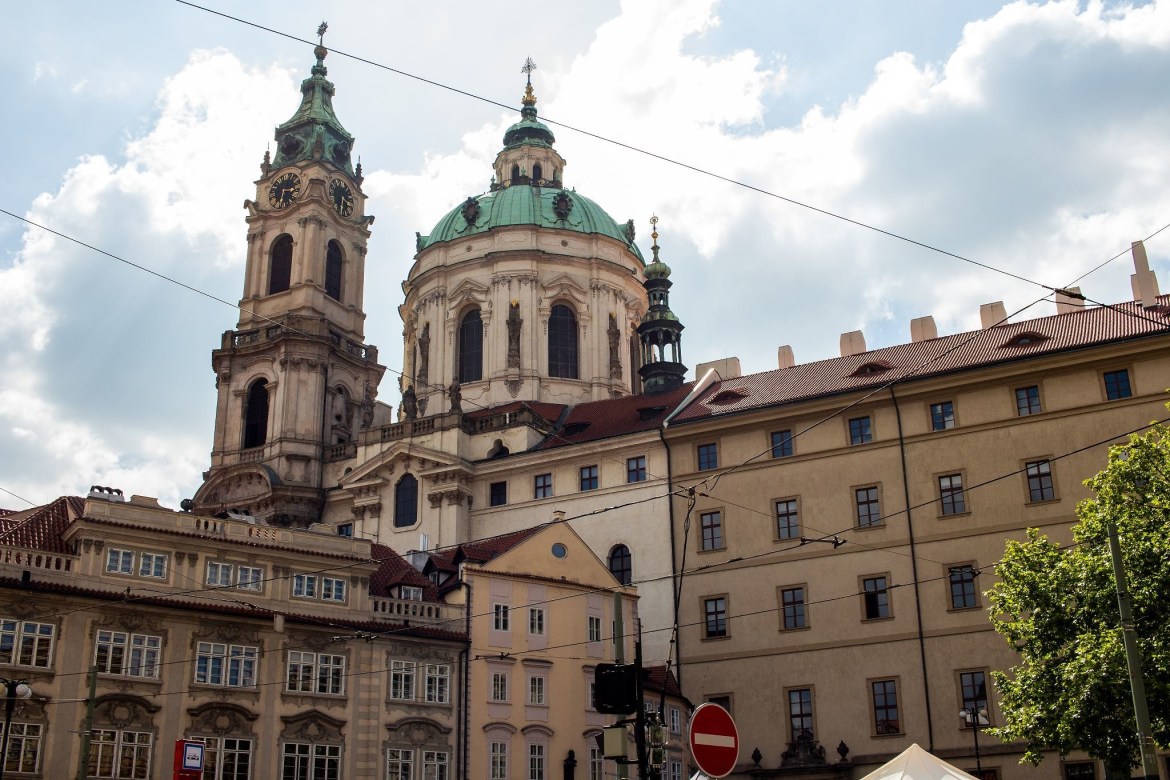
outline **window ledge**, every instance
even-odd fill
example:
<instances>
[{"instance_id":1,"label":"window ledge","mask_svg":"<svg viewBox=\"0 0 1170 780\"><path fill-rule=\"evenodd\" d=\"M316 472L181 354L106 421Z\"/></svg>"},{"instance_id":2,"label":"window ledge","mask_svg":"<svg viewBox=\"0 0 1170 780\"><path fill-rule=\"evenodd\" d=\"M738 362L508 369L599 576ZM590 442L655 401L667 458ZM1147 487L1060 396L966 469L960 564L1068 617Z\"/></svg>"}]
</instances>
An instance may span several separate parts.
<instances>
[{"instance_id":1,"label":"window ledge","mask_svg":"<svg viewBox=\"0 0 1170 780\"><path fill-rule=\"evenodd\" d=\"M726 552L726 546L720 546L722 547L704 548L699 549L695 552L698 554Z\"/></svg>"},{"instance_id":2,"label":"window ledge","mask_svg":"<svg viewBox=\"0 0 1170 780\"><path fill-rule=\"evenodd\" d=\"M706 642L707 641L717 642L731 639L731 635L727 634L728 635L716 636L706 636L702 637L702 641Z\"/></svg>"},{"instance_id":3,"label":"window ledge","mask_svg":"<svg viewBox=\"0 0 1170 780\"><path fill-rule=\"evenodd\" d=\"M946 513L938 513L938 519L945 519L969 517L972 513L971 509L960 512Z\"/></svg>"},{"instance_id":4,"label":"window ledge","mask_svg":"<svg viewBox=\"0 0 1170 780\"><path fill-rule=\"evenodd\" d=\"M887 527L883 521L878 523L873 523L866 525L855 525L852 530L857 531L868 531L882 529Z\"/></svg>"},{"instance_id":5,"label":"window ledge","mask_svg":"<svg viewBox=\"0 0 1170 780\"><path fill-rule=\"evenodd\" d=\"M1025 502L1024 506L1029 507L1046 505L1058 503L1062 500L1059 496L1054 498Z\"/></svg>"},{"instance_id":6,"label":"window ledge","mask_svg":"<svg viewBox=\"0 0 1170 780\"><path fill-rule=\"evenodd\" d=\"M781 633L789 633L796 632L807 631L811 629L811 625L803 625L805 626L793 627L781 627L777 630Z\"/></svg>"},{"instance_id":7,"label":"window ledge","mask_svg":"<svg viewBox=\"0 0 1170 780\"><path fill-rule=\"evenodd\" d=\"M870 618L862 618L861 622L866 623L876 623L880 622L893 620L895 616L891 615L886 616Z\"/></svg>"}]
</instances>

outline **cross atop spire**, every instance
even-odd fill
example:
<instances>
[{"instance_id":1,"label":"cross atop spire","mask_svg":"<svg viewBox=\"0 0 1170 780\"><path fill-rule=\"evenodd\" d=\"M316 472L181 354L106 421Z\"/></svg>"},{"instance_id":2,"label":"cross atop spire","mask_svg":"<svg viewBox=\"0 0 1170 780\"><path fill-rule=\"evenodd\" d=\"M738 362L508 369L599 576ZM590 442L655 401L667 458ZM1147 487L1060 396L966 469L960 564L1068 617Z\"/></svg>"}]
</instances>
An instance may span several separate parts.
<instances>
[{"instance_id":1,"label":"cross atop spire","mask_svg":"<svg viewBox=\"0 0 1170 780\"><path fill-rule=\"evenodd\" d=\"M521 72L527 74L528 84L531 84L531 72L536 69L537 65L531 57L527 57L522 67Z\"/></svg>"},{"instance_id":2,"label":"cross atop spire","mask_svg":"<svg viewBox=\"0 0 1170 780\"><path fill-rule=\"evenodd\" d=\"M322 21L317 29L317 34L319 37L319 45L323 45L323 37L329 27L326 21Z\"/></svg>"},{"instance_id":3,"label":"cross atop spire","mask_svg":"<svg viewBox=\"0 0 1170 780\"><path fill-rule=\"evenodd\" d=\"M527 75L527 83L524 95L522 99L522 103L528 110L535 106L536 98L533 91L531 79L531 74L537 67L532 58L528 57L520 70Z\"/></svg>"}]
</instances>

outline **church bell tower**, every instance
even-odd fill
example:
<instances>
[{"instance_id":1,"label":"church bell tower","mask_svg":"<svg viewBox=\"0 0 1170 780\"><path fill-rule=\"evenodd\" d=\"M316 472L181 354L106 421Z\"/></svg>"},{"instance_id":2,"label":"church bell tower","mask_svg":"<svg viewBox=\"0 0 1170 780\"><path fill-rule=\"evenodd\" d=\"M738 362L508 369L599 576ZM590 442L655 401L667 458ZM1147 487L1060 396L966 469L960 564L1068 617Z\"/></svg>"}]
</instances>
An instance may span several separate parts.
<instances>
[{"instance_id":1,"label":"church bell tower","mask_svg":"<svg viewBox=\"0 0 1170 780\"><path fill-rule=\"evenodd\" d=\"M377 386L386 368L378 363L377 347L364 344L364 266L372 216L366 215L360 163L352 167L353 138L343 127L333 111L334 86L327 78L323 40L315 49L316 63L301 86L302 102L292 117L275 129L276 155L265 152L254 200L245 200L248 249L239 320L235 329L223 333L221 346L212 355L218 395L211 467L193 501L194 510L202 514L241 512L268 524L303 527L320 520L324 497L323 464L353 447L359 431L372 426Z\"/></svg>"}]
</instances>

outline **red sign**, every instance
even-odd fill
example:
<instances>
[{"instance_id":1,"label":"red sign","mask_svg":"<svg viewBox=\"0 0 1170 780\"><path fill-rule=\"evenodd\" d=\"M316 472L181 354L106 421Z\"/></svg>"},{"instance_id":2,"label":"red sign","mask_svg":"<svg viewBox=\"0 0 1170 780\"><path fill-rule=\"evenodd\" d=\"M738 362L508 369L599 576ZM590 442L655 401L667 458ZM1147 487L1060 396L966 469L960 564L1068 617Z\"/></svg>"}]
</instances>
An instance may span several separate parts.
<instances>
[{"instance_id":1,"label":"red sign","mask_svg":"<svg viewBox=\"0 0 1170 780\"><path fill-rule=\"evenodd\" d=\"M737 762L739 751L739 735L734 721L729 713L719 705L711 703L703 703L697 708L690 719L689 728L689 741L692 755L696 764L703 773L711 778L721 778L733 772Z\"/></svg>"}]
</instances>

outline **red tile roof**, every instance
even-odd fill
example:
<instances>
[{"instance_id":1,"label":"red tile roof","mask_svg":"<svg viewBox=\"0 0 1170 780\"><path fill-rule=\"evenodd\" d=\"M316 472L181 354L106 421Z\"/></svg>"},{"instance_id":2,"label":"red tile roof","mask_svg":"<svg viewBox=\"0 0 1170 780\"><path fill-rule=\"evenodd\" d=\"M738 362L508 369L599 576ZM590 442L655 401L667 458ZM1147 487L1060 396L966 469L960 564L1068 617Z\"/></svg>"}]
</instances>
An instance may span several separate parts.
<instances>
[{"instance_id":1,"label":"red tile roof","mask_svg":"<svg viewBox=\"0 0 1170 780\"><path fill-rule=\"evenodd\" d=\"M683 695L674 674L664 665L657 666L644 666L642 670L643 686L644 690L661 693L665 687L666 695L682 698L690 703Z\"/></svg>"},{"instance_id":2,"label":"red tile roof","mask_svg":"<svg viewBox=\"0 0 1170 780\"><path fill-rule=\"evenodd\" d=\"M370 577L370 590L372 595L381 596L389 595L392 588L404 585L423 588L424 600L431 601L438 601L437 591L433 583L404 558L387 546L375 543L372 547L372 554L375 560L380 562L379 569Z\"/></svg>"},{"instance_id":3,"label":"red tile roof","mask_svg":"<svg viewBox=\"0 0 1170 780\"><path fill-rule=\"evenodd\" d=\"M725 380L714 385L672 421L672 425L880 386L900 377L924 378L1103 345L1170 334L1170 296L1163 296L1155 310L1143 310L1139 302L1126 302L1113 307L1096 307L927 340L901 344L847 357L836 358ZM1024 333L1033 336L1026 345L1013 345Z\"/></svg>"},{"instance_id":4,"label":"red tile roof","mask_svg":"<svg viewBox=\"0 0 1170 780\"><path fill-rule=\"evenodd\" d=\"M473 410L466 413L465 417L474 419L519 411L527 409L537 416L553 424L560 416L566 407L565 405L534 401L514 401L502 405Z\"/></svg>"},{"instance_id":5,"label":"red tile roof","mask_svg":"<svg viewBox=\"0 0 1170 780\"><path fill-rule=\"evenodd\" d=\"M541 529L542 525L531 528L525 529L485 539L481 541L468 542L460 544L451 557L451 563L456 566L464 561L469 561L473 563L486 563L501 554L511 549Z\"/></svg>"},{"instance_id":6,"label":"red tile roof","mask_svg":"<svg viewBox=\"0 0 1170 780\"><path fill-rule=\"evenodd\" d=\"M63 532L74 519L83 513L84 499L74 496L63 496L48 504L19 512L13 512L0 517L0 546L9 546L60 554L72 554L72 550L63 540Z\"/></svg>"},{"instance_id":7,"label":"red tile roof","mask_svg":"<svg viewBox=\"0 0 1170 780\"><path fill-rule=\"evenodd\" d=\"M558 429L534 449L549 449L562 446L587 442L659 428L666 417L672 412L691 390L694 383L686 383L680 388L654 395L638 395L585 403L573 407Z\"/></svg>"}]
</instances>

